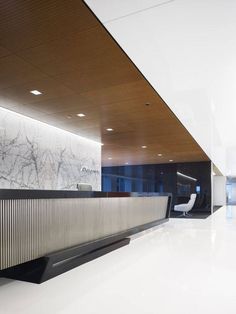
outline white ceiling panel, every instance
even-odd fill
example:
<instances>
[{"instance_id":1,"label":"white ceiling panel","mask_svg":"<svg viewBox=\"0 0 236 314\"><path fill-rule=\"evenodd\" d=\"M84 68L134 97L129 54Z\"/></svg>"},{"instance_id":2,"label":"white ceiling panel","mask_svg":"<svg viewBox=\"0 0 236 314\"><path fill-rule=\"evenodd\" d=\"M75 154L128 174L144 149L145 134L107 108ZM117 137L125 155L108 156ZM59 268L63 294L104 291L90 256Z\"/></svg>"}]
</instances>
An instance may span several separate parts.
<instances>
[{"instance_id":1,"label":"white ceiling panel","mask_svg":"<svg viewBox=\"0 0 236 314\"><path fill-rule=\"evenodd\" d=\"M157 6L163 5L167 3L175 1L176 0L111 0L113 1L107 0L88 0L84 2L86 2L89 6L96 14L103 23L122 17L129 15L134 14L140 11L147 10Z\"/></svg>"},{"instance_id":2,"label":"white ceiling panel","mask_svg":"<svg viewBox=\"0 0 236 314\"><path fill-rule=\"evenodd\" d=\"M109 1L88 0L87 2L101 20L110 21L104 23L105 26L165 101L224 175L236 175L236 27L236 0L178 0L172 1L165 5L155 6L147 10L140 11L142 3L150 1L127 1L130 5L125 8L124 1L109 0ZM131 10L138 13L130 15ZM111 21L116 16L115 20Z\"/></svg>"}]
</instances>

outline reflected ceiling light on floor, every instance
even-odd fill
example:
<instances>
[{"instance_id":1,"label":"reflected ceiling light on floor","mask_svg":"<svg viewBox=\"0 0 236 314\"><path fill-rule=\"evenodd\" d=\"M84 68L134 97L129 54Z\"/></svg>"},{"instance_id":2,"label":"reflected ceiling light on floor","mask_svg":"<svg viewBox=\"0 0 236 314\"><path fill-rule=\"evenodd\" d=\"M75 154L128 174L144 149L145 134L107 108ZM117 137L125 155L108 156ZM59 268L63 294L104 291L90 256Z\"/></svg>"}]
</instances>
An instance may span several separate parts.
<instances>
[{"instance_id":1,"label":"reflected ceiling light on floor","mask_svg":"<svg viewBox=\"0 0 236 314\"><path fill-rule=\"evenodd\" d=\"M73 117L71 115L67 115L67 118L70 119Z\"/></svg>"},{"instance_id":2,"label":"reflected ceiling light on floor","mask_svg":"<svg viewBox=\"0 0 236 314\"><path fill-rule=\"evenodd\" d=\"M177 175L181 176L188 179L195 181L197 181L197 179L193 177L189 176L186 175L180 172L177 172Z\"/></svg>"},{"instance_id":3,"label":"reflected ceiling light on floor","mask_svg":"<svg viewBox=\"0 0 236 314\"><path fill-rule=\"evenodd\" d=\"M172 158L171 160L170 158L169 162L173 162Z\"/></svg>"},{"instance_id":4,"label":"reflected ceiling light on floor","mask_svg":"<svg viewBox=\"0 0 236 314\"><path fill-rule=\"evenodd\" d=\"M159 157L163 156L160 152L158 155Z\"/></svg>"},{"instance_id":5,"label":"reflected ceiling light on floor","mask_svg":"<svg viewBox=\"0 0 236 314\"><path fill-rule=\"evenodd\" d=\"M85 117L85 114L81 113L78 113L77 116L80 117Z\"/></svg>"},{"instance_id":6,"label":"reflected ceiling light on floor","mask_svg":"<svg viewBox=\"0 0 236 314\"><path fill-rule=\"evenodd\" d=\"M39 95L43 94L39 91L37 90L33 90L29 92L32 93L34 95Z\"/></svg>"},{"instance_id":7,"label":"reflected ceiling light on floor","mask_svg":"<svg viewBox=\"0 0 236 314\"><path fill-rule=\"evenodd\" d=\"M125 165L128 165L130 163L126 162Z\"/></svg>"},{"instance_id":8,"label":"reflected ceiling light on floor","mask_svg":"<svg viewBox=\"0 0 236 314\"><path fill-rule=\"evenodd\" d=\"M112 132L114 130L112 128L108 128L106 129L108 132Z\"/></svg>"},{"instance_id":9,"label":"reflected ceiling light on floor","mask_svg":"<svg viewBox=\"0 0 236 314\"><path fill-rule=\"evenodd\" d=\"M112 157L108 157L108 160L112 160Z\"/></svg>"},{"instance_id":10,"label":"reflected ceiling light on floor","mask_svg":"<svg viewBox=\"0 0 236 314\"><path fill-rule=\"evenodd\" d=\"M144 145L140 147L144 149L148 147Z\"/></svg>"}]
</instances>

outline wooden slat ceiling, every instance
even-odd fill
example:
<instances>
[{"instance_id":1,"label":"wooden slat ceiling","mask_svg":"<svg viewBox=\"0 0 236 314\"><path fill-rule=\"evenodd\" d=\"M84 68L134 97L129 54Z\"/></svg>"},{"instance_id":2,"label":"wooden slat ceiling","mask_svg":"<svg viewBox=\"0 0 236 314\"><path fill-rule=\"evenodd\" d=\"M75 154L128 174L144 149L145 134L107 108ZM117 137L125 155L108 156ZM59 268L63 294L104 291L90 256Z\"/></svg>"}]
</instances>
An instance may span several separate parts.
<instances>
[{"instance_id":1,"label":"wooden slat ceiling","mask_svg":"<svg viewBox=\"0 0 236 314\"><path fill-rule=\"evenodd\" d=\"M72 132L104 143L103 150L103 165L122 165L126 163L133 164L165 163L172 159L177 162L209 160L206 155L131 62L81 0L9 0L0 2L0 106L4 107ZM35 96L29 92L35 89L41 91L43 95ZM81 119L75 114L83 112L86 116ZM113 132L107 132L105 128L114 128ZM146 145L147 149L142 149L141 145ZM160 152L163 156L157 156Z\"/></svg>"}]
</instances>

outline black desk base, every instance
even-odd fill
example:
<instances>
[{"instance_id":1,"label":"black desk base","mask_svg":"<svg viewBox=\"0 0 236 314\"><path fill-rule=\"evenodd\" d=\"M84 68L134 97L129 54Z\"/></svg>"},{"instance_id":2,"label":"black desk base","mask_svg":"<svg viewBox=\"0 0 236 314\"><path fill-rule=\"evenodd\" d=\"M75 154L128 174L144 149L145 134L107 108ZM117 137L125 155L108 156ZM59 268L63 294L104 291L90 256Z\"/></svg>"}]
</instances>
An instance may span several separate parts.
<instances>
[{"instance_id":1,"label":"black desk base","mask_svg":"<svg viewBox=\"0 0 236 314\"><path fill-rule=\"evenodd\" d=\"M14 266L4 270L0 271L0 276L2 277L39 284L44 282L52 278L70 270L78 266L97 258L117 249L129 244L131 238L124 238L115 242L103 245L104 246L97 247L96 243L87 245L79 246L67 249L50 254L41 258L37 259L21 264Z\"/></svg>"}]
</instances>

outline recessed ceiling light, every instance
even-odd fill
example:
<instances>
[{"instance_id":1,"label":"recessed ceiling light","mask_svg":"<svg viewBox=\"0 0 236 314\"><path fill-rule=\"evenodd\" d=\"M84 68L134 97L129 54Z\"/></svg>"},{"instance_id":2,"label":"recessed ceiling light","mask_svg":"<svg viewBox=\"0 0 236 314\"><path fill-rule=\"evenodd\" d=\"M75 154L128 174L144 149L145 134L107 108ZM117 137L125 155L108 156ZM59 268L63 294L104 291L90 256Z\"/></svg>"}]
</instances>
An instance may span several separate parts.
<instances>
[{"instance_id":1,"label":"recessed ceiling light","mask_svg":"<svg viewBox=\"0 0 236 314\"><path fill-rule=\"evenodd\" d=\"M144 145L140 147L144 149L148 147Z\"/></svg>"},{"instance_id":2,"label":"recessed ceiling light","mask_svg":"<svg viewBox=\"0 0 236 314\"><path fill-rule=\"evenodd\" d=\"M80 117L85 117L85 114L81 113L78 113L77 116Z\"/></svg>"},{"instance_id":3,"label":"recessed ceiling light","mask_svg":"<svg viewBox=\"0 0 236 314\"><path fill-rule=\"evenodd\" d=\"M169 162L173 162L172 158L171 160L170 158Z\"/></svg>"},{"instance_id":4,"label":"recessed ceiling light","mask_svg":"<svg viewBox=\"0 0 236 314\"><path fill-rule=\"evenodd\" d=\"M163 154L159 153L158 155L159 157L163 156Z\"/></svg>"},{"instance_id":5,"label":"recessed ceiling light","mask_svg":"<svg viewBox=\"0 0 236 314\"><path fill-rule=\"evenodd\" d=\"M39 95L43 94L39 91L37 90L33 90L29 92L35 95Z\"/></svg>"},{"instance_id":6,"label":"recessed ceiling light","mask_svg":"<svg viewBox=\"0 0 236 314\"><path fill-rule=\"evenodd\" d=\"M114 129L110 128L105 129L110 132L113 131L113 130Z\"/></svg>"},{"instance_id":7,"label":"recessed ceiling light","mask_svg":"<svg viewBox=\"0 0 236 314\"><path fill-rule=\"evenodd\" d=\"M112 157L108 157L108 160L112 160Z\"/></svg>"}]
</instances>

